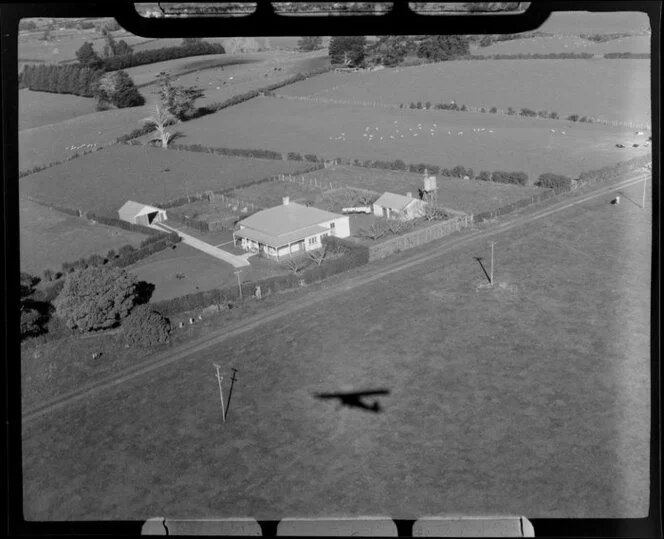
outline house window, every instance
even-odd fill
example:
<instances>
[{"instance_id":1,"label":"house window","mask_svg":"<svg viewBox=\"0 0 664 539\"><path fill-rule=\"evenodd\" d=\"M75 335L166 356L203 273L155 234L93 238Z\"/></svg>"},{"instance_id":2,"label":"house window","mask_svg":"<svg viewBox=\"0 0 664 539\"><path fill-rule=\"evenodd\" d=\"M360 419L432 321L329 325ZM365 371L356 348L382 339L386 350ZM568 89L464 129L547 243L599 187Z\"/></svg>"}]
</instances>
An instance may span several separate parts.
<instances>
[{"instance_id":1,"label":"house window","mask_svg":"<svg viewBox=\"0 0 664 539\"><path fill-rule=\"evenodd\" d=\"M334 229L335 228L335 224L336 223L332 222L330 224L330 229Z\"/></svg>"},{"instance_id":2,"label":"house window","mask_svg":"<svg viewBox=\"0 0 664 539\"><path fill-rule=\"evenodd\" d=\"M313 237L308 238L308 243L309 245L313 245L319 242L316 236L315 236Z\"/></svg>"}]
</instances>

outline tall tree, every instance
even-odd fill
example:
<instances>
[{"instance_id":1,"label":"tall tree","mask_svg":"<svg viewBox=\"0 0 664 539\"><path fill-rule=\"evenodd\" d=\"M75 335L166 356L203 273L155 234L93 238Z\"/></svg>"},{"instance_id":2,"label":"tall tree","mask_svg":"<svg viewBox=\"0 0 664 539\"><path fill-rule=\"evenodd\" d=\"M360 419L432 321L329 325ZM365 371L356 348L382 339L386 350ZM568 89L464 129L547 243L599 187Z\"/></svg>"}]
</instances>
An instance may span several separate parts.
<instances>
[{"instance_id":1,"label":"tall tree","mask_svg":"<svg viewBox=\"0 0 664 539\"><path fill-rule=\"evenodd\" d=\"M133 54L133 50L131 46L126 43L128 42L121 40L116 43L114 51L114 56L123 56Z\"/></svg>"},{"instance_id":2,"label":"tall tree","mask_svg":"<svg viewBox=\"0 0 664 539\"><path fill-rule=\"evenodd\" d=\"M119 108L124 108L145 105L145 99L139 92L130 76L124 71L120 70L115 72L105 74L95 83L94 94L98 101L99 106L103 108L106 104L110 103Z\"/></svg>"},{"instance_id":3,"label":"tall tree","mask_svg":"<svg viewBox=\"0 0 664 539\"><path fill-rule=\"evenodd\" d=\"M89 67L95 69L100 68L103 62L94 49L91 42L85 42L75 53L78 60L81 65L85 67Z\"/></svg>"},{"instance_id":4,"label":"tall tree","mask_svg":"<svg viewBox=\"0 0 664 539\"><path fill-rule=\"evenodd\" d=\"M77 329L83 332L114 327L123 319L127 317L137 300L137 278L123 269L108 266L91 267L71 273L67 276L62 290L54 302L57 315L64 320L67 326L72 329Z\"/></svg>"},{"instance_id":5,"label":"tall tree","mask_svg":"<svg viewBox=\"0 0 664 539\"><path fill-rule=\"evenodd\" d=\"M465 36L451 35L437 35L435 36L428 36L421 42L417 52L418 57L422 57L432 61L440 61L449 60L459 56L469 55L469 41Z\"/></svg>"},{"instance_id":6,"label":"tall tree","mask_svg":"<svg viewBox=\"0 0 664 539\"><path fill-rule=\"evenodd\" d=\"M151 140L157 140L161 142L162 148L167 148L170 141L175 134L166 130L166 127L176 122L176 118L167 110L161 107L158 103L155 107L155 113L154 115L144 119L142 121L149 125L154 125L158 135Z\"/></svg>"},{"instance_id":7,"label":"tall tree","mask_svg":"<svg viewBox=\"0 0 664 539\"><path fill-rule=\"evenodd\" d=\"M195 101L204 95L203 91L195 87L188 87L174 86L172 83L172 77L169 73L161 72L157 78L159 85L159 94L162 107L179 120L183 120L192 115L195 110Z\"/></svg>"},{"instance_id":8,"label":"tall tree","mask_svg":"<svg viewBox=\"0 0 664 539\"><path fill-rule=\"evenodd\" d=\"M322 36L303 36L297 43L298 50L305 52L317 50L322 48Z\"/></svg>"},{"instance_id":9,"label":"tall tree","mask_svg":"<svg viewBox=\"0 0 664 539\"><path fill-rule=\"evenodd\" d=\"M331 38L329 49L329 54L332 64L348 66L360 66L364 62L366 38L363 36L336 36Z\"/></svg>"}]
</instances>

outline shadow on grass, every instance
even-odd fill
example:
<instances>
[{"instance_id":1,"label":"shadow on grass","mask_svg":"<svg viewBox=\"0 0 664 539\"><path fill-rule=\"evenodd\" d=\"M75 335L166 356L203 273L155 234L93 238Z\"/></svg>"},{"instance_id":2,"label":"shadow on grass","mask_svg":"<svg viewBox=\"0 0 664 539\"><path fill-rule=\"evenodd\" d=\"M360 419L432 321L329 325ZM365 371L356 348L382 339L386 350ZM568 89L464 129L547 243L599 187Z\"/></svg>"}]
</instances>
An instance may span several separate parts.
<instances>
[{"instance_id":1,"label":"shadow on grass","mask_svg":"<svg viewBox=\"0 0 664 539\"><path fill-rule=\"evenodd\" d=\"M340 408L344 406L351 408L356 408L376 413L380 413L382 408L376 399L372 404L368 404L362 400L366 397L383 395L387 395L391 392L386 389L380 389L376 390L369 390L353 392L318 393L313 395L316 398L322 400L339 399Z\"/></svg>"},{"instance_id":2,"label":"shadow on grass","mask_svg":"<svg viewBox=\"0 0 664 539\"><path fill-rule=\"evenodd\" d=\"M482 263L483 258L481 257L474 257L475 260L477 260L481 267L484 273L487 278L488 282L491 283L491 279L483 264Z\"/></svg>"},{"instance_id":3,"label":"shadow on grass","mask_svg":"<svg viewBox=\"0 0 664 539\"><path fill-rule=\"evenodd\" d=\"M155 285L151 283L144 281L139 281L136 286L137 298L136 302L138 305L147 304L150 300L155 289Z\"/></svg>"}]
</instances>

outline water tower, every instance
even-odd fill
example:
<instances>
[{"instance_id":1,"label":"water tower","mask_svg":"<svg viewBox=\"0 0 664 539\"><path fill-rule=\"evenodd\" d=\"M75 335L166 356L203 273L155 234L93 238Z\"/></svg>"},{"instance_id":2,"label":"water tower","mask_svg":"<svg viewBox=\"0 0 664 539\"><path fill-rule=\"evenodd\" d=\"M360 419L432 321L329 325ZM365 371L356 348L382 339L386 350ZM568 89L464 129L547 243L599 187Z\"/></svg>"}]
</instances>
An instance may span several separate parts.
<instances>
[{"instance_id":1,"label":"water tower","mask_svg":"<svg viewBox=\"0 0 664 539\"><path fill-rule=\"evenodd\" d=\"M426 196L426 200L433 202L437 202L437 181L436 176L428 174L428 169L424 169L424 191Z\"/></svg>"}]
</instances>

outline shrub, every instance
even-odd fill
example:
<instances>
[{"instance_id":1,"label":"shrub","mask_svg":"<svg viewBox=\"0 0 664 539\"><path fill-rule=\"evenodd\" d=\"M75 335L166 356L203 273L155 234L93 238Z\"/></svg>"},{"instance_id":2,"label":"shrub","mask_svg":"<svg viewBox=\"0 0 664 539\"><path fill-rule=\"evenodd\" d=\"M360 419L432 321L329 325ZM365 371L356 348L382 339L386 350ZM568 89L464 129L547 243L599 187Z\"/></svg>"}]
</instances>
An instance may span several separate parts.
<instances>
[{"instance_id":1,"label":"shrub","mask_svg":"<svg viewBox=\"0 0 664 539\"><path fill-rule=\"evenodd\" d=\"M137 298L136 286L137 278L122 269L106 266L83 269L68 276L60 293L54 302L57 314L64 320L69 328L84 331L89 331L113 327L129 314Z\"/></svg>"},{"instance_id":2,"label":"shrub","mask_svg":"<svg viewBox=\"0 0 664 539\"><path fill-rule=\"evenodd\" d=\"M491 173L487 171L481 171L478 176L477 179L483 181L491 181Z\"/></svg>"},{"instance_id":3,"label":"shrub","mask_svg":"<svg viewBox=\"0 0 664 539\"><path fill-rule=\"evenodd\" d=\"M507 111L507 115L516 115L516 111L511 107L509 107Z\"/></svg>"},{"instance_id":4,"label":"shrub","mask_svg":"<svg viewBox=\"0 0 664 539\"><path fill-rule=\"evenodd\" d=\"M540 175L535 185L541 187L545 188L549 188L557 190L570 190L572 185L572 179L568 177L563 175L559 175L551 173L545 173Z\"/></svg>"},{"instance_id":5,"label":"shrub","mask_svg":"<svg viewBox=\"0 0 664 539\"><path fill-rule=\"evenodd\" d=\"M558 119L559 117L557 112L552 112L549 114L549 118L552 119Z\"/></svg>"},{"instance_id":6,"label":"shrub","mask_svg":"<svg viewBox=\"0 0 664 539\"><path fill-rule=\"evenodd\" d=\"M574 122L578 121L579 117L579 115L577 114L571 114L573 115L569 115L567 118L568 121L572 121Z\"/></svg>"},{"instance_id":7,"label":"shrub","mask_svg":"<svg viewBox=\"0 0 664 539\"><path fill-rule=\"evenodd\" d=\"M498 183L502 183L520 185L524 186L527 185L528 177L524 172L514 172L494 171L492 175L492 181Z\"/></svg>"},{"instance_id":8,"label":"shrub","mask_svg":"<svg viewBox=\"0 0 664 539\"><path fill-rule=\"evenodd\" d=\"M294 152L289 152L287 155L287 160L297 161L301 161L303 160L302 156L298 153Z\"/></svg>"},{"instance_id":9,"label":"shrub","mask_svg":"<svg viewBox=\"0 0 664 539\"><path fill-rule=\"evenodd\" d=\"M528 117L533 117L537 116L537 112L531 109L527 108L522 108L520 114L520 115Z\"/></svg>"},{"instance_id":10,"label":"shrub","mask_svg":"<svg viewBox=\"0 0 664 539\"><path fill-rule=\"evenodd\" d=\"M496 114L497 112L497 107L493 106L495 107L493 107L488 111L491 113Z\"/></svg>"},{"instance_id":11,"label":"shrub","mask_svg":"<svg viewBox=\"0 0 664 539\"><path fill-rule=\"evenodd\" d=\"M119 258L120 257L125 257L135 251L135 249L132 245L128 244L124 244L118 251Z\"/></svg>"},{"instance_id":12,"label":"shrub","mask_svg":"<svg viewBox=\"0 0 664 539\"><path fill-rule=\"evenodd\" d=\"M122 324L125 342L131 346L150 347L166 343L169 339L171 329L171 325L168 319L148 305L139 305L132 310L130 314Z\"/></svg>"}]
</instances>

